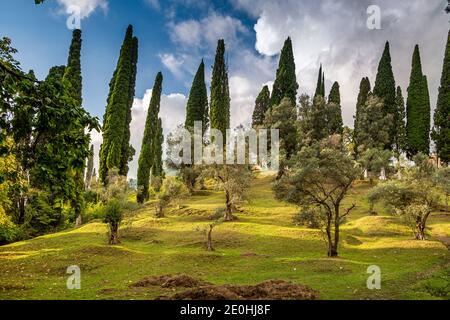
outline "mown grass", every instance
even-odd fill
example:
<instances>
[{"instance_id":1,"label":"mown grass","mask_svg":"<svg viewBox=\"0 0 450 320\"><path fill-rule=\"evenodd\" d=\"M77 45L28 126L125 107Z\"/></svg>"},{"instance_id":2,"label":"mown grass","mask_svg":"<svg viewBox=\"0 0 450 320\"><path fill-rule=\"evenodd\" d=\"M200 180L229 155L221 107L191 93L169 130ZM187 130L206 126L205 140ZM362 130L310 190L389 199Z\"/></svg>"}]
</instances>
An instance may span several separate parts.
<instances>
[{"instance_id":1,"label":"mown grass","mask_svg":"<svg viewBox=\"0 0 450 320\"><path fill-rule=\"evenodd\" d=\"M217 208L223 206L223 194L218 191L202 191L185 201L181 210L170 209L165 219L153 219L154 210L151 204L129 213L121 226L122 245L107 246L106 226L97 220L79 228L0 247L0 299L151 299L168 292L159 288L134 288L129 285L147 276L175 273L183 273L219 284L253 284L272 279L281 279L307 285L320 292L321 299L445 299L441 289L449 283L450 254L448 250L437 237L450 237L450 214L436 213L430 219L430 241L412 241L411 232L398 218L389 216L382 207L377 207L380 216L368 216L369 205L365 197L370 187L363 183L355 185L343 206L356 203L357 207L344 225L338 260L326 258L326 248L320 231L297 227L292 222L292 216L298 211L296 207L279 202L274 197L270 189L273 176L260 176L252 184L248 199L237 221L218 225L213 234L216 252L205 252L204 247L204 233L200 231L209 222L208 217ZM382 290L367 290L367 267L378 264L382 272ZM77 264L81 269L81 290L68 290L66 268Z\"/></svg>"}]
</instances>

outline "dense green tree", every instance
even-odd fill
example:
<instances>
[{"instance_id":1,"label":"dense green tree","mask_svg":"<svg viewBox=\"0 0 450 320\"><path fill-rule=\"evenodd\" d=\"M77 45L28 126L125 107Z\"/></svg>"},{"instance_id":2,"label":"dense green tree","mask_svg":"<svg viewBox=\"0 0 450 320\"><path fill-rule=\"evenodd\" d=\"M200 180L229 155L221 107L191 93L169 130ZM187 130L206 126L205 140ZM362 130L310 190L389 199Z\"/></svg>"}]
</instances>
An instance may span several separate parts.
<instances>
[{"instance_id":1,"label":"dense green tree","mask_svg":"<svg viewBox=\"0 0 450 320\"><path fill-rule=\"evenodd\" d=\"M257 128L259 126L263 125L265 117L266 112L269 110L270 106L270 92L268 86L264 86L260 93L259 94L255 102L255 107L252 118L252 126L253 128Z\"/></svg>"},{"instance_id":2,"label":"dense green tree","mask_svg":"<svg viewBox=\"0 0 450 320\"><path fill-rule=\"evenodd\" d=\"M107 101L107 105L103 121L103 142L100 151L100 163L99 176L103 184L107 184L108 171L113 168L117 168L123 176L128 170L127 163L134 153L134 149L129 144L129 124L131 120L131 115L130 110L134 93L134 85L136 77L136 71L138 43L136 38L133 35L133 27L130 25L127 29L124 41L121 49L119 58L116 69L110 82L110 90Z\"/></svg>"},{"instance_id":3,"label":"dense green tree","mask_svg":"<svg viewBox=\"0 0 450 320\"><path fill-rule=\"evenodd\" d=\"M218 43L212 75L211 89L210 116L211 128L220 130L222 132L225 143L226 130L230 128L230 97L228 77L228 69L225 60L225 43L222 38Z\"/></svg>"},{"instance_id":4,"label":"dense green tree","mask_svg":"<svg viewBox=\"0 0 450 320\"><path fill-rule=\"evenodd\" d=\"M158 120L153 150L154 156L153 155L154 161L152 168L152 177L162 178L164 177L163 162L162 158L164 138L163 131L162 123L162 119L160 117Z\"/></svg>"},{"instance_id":5,"label":"dense green tree","mask_svg":"<svg viewBox=\"0 0 450 320\"><path fill-rule=\"evenodd\" d=\"M191 130L194 128L194 123L201 120L202 124L203 133L208 128L209 122L209 116L208 101L207 90L205 80L205 71L203 59L202 60L193 81L188 100L186 110L186 114L185 127Z\"/></svg>"},{"instance_id":6,"label":"dense green tree","mask_svg":"<svg viewBox=\"0 0 450 320\"><path fill-rule=\"evenodd\" d=\"M343 130L343 123L342 112L340 92L340 87L338 82L334 82L328 98L328 102L330 110L329 111L329 117L328 122L329 120L330 133L342 134Z\"/></svg>"},{"instance_id":7,"label":"dense green tree","mask_svg":"<svg viewBox=\"0 0 450 320\"><path fill-rule=\"evenodd\" d=\"M386 42L385 48L379 63L375 84L373 91L374 95L375 95L384 100L384 111L385 115L392 114L395 120L397 111L396 104L396 85L392 67L389 42ZM392 149L393 144L397 133L394 123L389 123L390 131L390 138L388 142L385 147L387 149Z\"/></svg>"},{"instance_id":8,"label":"dense green tree","mask_svg":"<svg viewBox=\"0 0 450 320\"><path fill-rule=\"evenodd\" d=\"M322 70L322 65L320 65L317 84L315 93L314 98L316 98L319 96L325 97L324 78L324 74Z\"/></svg>"},{"instance_id":9,"label":"dense green tree","mask_svg":"<svg viewBox=\"0 0 450 320\"><path fill-rule=\"evenodd\" d=\"M278 70L277 69L276 78L273 87L271 98L271 107L273 107L281 103L281 102L285 97L289 99L294 106L296 103L297 97L297 91L299 87L296 78L296 70L295 63L292 46L292 42L290 37L288 37L281 52Z\"/></svg>"},{"instance_id":10,"label":"dense green tree","mask_svg":"<svg viewBox=\"0 0 450 320\"><path fill-rule=\"evenodd\" d=\"M443 162L450 164L450 30L448 35L441 81L437 103L437 105L434 116L434 126L432 134L432 137L436 145L437 154Z\"/></svg>"},{"instance_id":11,"label":"dense green tree","mask_svg":"<svg viewBox=\"0 0 450 320\"><path fill-rule=\"evenodd\" d=\"M417 44L414 50L412 62L412 68L408 90L407 107L407 132L408 156L411 158L420 152L428 155L430 152L430 123L431 119L430 110L430 100L427 79L422 70L419 47Z\"/></svg>"},{"instance_id":12,"label":"dense green tree","mask_svg":"<svg viewBox=\"0 0 450 320\"><path fill-rule=\"evenodd\" d=\"M402 89L398 85L396 95L396 106L397 110L394 116L394 124L396 127L396 134L394 138L393 150L395 153L398 159L400 159L400 155L404 152L406 152L406 111L404 98L402 93Z\"/></svg>"},{"instance_id":13,"label":"dense green tree","mask_svg":"<svg viewBox=\"0 0 450 320\"><path fill-rule=\"evenodd\" d=\"M365 106L371 92L371 86L369 78L366 77L361 80L360 84L358 97L356 107L356 114L354 118L354 133L353 131L354 149L355 157L358 158L358 149L362 142L359 142L358 139L360 136L361 132L364 128L361 123L362 121L362 116L364 113Z\"/></svg>"},{"instance_id":14,"label":"dense green tree","mask_svg":"<svg viewBox=\"0 0 450 320\"><path fill-rule=\"evenodd\" d=\"M150 179L153 169L157 170L160 169L155 166L155 145L157 144L156 140L159 140L158 135L158 129L160 105L162 90L163 77L161 72L159 72L156 77L152 91L152 95L148 111L139 159L139 164L137 176L137 183L138 189L137 200L139 203L143 203L149 199L149 191Z\"/></svg>"}]
</instances>

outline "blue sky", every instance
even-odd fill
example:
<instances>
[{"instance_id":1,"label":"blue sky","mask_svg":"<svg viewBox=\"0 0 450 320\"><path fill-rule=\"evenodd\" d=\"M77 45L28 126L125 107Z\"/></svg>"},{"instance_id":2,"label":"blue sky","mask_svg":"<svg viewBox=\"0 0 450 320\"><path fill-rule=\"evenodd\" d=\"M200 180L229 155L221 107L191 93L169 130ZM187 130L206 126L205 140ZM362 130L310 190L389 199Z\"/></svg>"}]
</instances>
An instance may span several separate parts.
<instances>
[{"instance_id":1,"label":"blue sky","mask_svg":"<svg viewBox=\"0 0 450 320\"><path fill-rule=\"evenodd\" d=\"M379 59L386 41L390 41L393 66L397 84L401 86L405 97L410 73L412 52L416 43L420 45L424 72L428 77L432 107L435 106L449 24L449 16L443 12L447 0L412 0L404 1L382 0L216 0L47 0L44 5L35 6L33 0L0 1L0 36L8 36L19 51L17 57L24 70L33 69L40 78L45 77L50 66L66 64L71 35L66 23L70 6L77 5L82 15L83 46L82 54L83 90L84 106L90 113L102 118L108 92L108 84L117 62L119 51L127 25L132 23L140 43L138 71L133 116L131 142L139 153L144 124L154 78L159 70L164 74L161 114L166 135L183 121L187 96L193 76L201 59L205 58L207 82L209 82L217 40L222 37L226 40L230 82L232 126L250 123L255 99L263 85L273 83L278 61L278 54L286 37L291 35L297 69L297 78L300 85L299 93L314 94L319 65L323 64L326 77L326 91L335 80L340 83L344 121L346 125L352 125L360 79L367 75L374 84ZM381 30L367 29L368 8L372 4L380 8ZM101 141L101 134L93 134L93 141L98 151ZM135 176L137 159L130 164L130 177Z\"/></svg>"}]
</instances>

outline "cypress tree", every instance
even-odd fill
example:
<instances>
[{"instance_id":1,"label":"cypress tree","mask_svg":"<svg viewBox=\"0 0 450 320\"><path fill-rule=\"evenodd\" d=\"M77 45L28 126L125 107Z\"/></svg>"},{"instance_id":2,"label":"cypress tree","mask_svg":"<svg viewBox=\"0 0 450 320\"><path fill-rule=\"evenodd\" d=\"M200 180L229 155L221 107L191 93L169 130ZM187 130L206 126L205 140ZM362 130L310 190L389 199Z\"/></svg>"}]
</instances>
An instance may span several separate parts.
<instances>
[{"instance_id":1,"label":"cypress tree","mask_svg":"<svg viewBox=\"0 0 450 320\"><path fill-rule=\"evenodd\" d=\"M322 95L322 90L323 86L322 84L323 78L322 65L321 63L319 71L317 84L315 93L314 98L314 99L320 96L324 97L323 93Z\"/></svg>"},{"instance_id":2,"label":"cypress tree","mask_svg":"<svg viewBox=\"0 0 450 320\"><path fill-rule=\"evenodd\" d=\"M157 166L154 167L155 163L155 147L156 143L155 140L158 140L158 126L159 120L158 116L160 109L160 105L162 90L163 77L161 72L159 72L156 77L152 91L152 95L148 111L139 159L138 164L137 183L138 189L137 200L139 203L143 203L149 199L149 189L150 175L152 171L153 166L156 172L158 170Z\"/></svg>"},{"instance_id":3,"label":"cypress tree","mask_svg":"<svg viewBox=\"0 0 450 320\"><path fill-rule=\"evenodd\" d=\"M50 81L50 79L52 79L56 81L62 81L62 80L64 76L66 67L64 66L55 66L50 69L45 81Z\"/></svg>"},{"instance_id":4,"label":"cypress tree","mask_svg":"<svg viewBox=\"0 0 450 320\"><path fill-rule=\"evenodd\" d=\"M329 108L332 108L329 113L329 117L328 122L329 120L330 133L333 134L337 133L338 134L343 134L343 124L342 111L340 93L340 87L338 82L334 82L328 98Z\"/></svg>"},{"instance_id":5,"label":"cypress tree","mask_svg":"<svg viewBox=\"0 0 450 320\"><path fill-rule=\"evenodd\" d=\"M419 48L417 44L414 50L412 62L412 68L408 90L407 107L407 133L408 155L411 158L420 152L428 155L430 150L430 123L431 119L430 112L430 104L427 80L426 76L423 75Z\"/></svg>"},{"instance_id":6,"label":"cypress tree","mask_svg":"<svg viewBox=\"0 0 450 320\"><path fill-rule=\"evenodd\" d=\"M90 189L93 176L94 166L94 145L91 145L90 152L87 163L87 167L85 179L85 189Z\"/></svg>"},{"instance_id":7,"label":"cypress tree","mask_svg":"<svg viewBox=\"0 0 450 320\"><path fill-rule=\"evenodd\" d=\"M325 75L323 71L322 75L321 90L321 97L322 95L325 99Z\"/></svg>"},{"instance_id":8,"label":"cypress tree","mask_svg":"<svg viewBox=\"0 0 450 320\"><path fill-rule=\"evenodd\" d=\"M263 125L265 119L265 115L268 110L270 106L270 92L268 86L264 86L260 93L259 94L255 102L255 107L252 118L252 127L255 128L259 126Z\"/></svg>"},{"instance_id":9,"label":"cypress tree","mask_svg":"<svg viewBox=\"0 0 450 320\"><path fill-rule=\"evenodd\" d=\"M355 145L354 148L355 156L358 157L358 150L361 143L358 141L358 137L362 135L360 134L364 129L362 125L362 116L369 96L371 92L371 86L369 78L367 76L361 80L360 84L358 97L356 107L356 115L354 119L354 141Z\"/></svg>"},{"instance_id":10,"label":"cypress tree","mask_svg":"<svg viewBox=\"0 0 450 320\"><path fill-rule=\"evenodd\" d=\"M73 32L71 45L69 51L67 66L64 70L63 80L70 83L70 94L80 108L82 107L82 85L81 62L81 46L82 48L81 30L77 29L73 31ZM81 215L85 205L84 200L84 168L80 168L73 173L74 175L75 188L72 197L71 205L75 212L75 216L77 217L77 224L81 224ZM56 78L57 77L61 76L57 73L62 71L62 67L57 70L54 70ZM80 135L85 135L84 128L80 133Z\"/></svg>"},{"instance_id":11,"label":"cypress tree","mask_svg":"<svg viewBox=\"0 0 450 320\"><path fill-rule=\"evenodd\" d=\"M280 59L275 81L273 87L271 99L271 107L280 104L283 98L289 98L292 104L296 106L296 101L297 91L299 87L296 78L296 70L295 63L292 46L292 40L288 37L281 52Z\"/></svg>"},{"instance_id":12,"label":"cypress tree","mask_svg":"<svg viewBox=\"0 0 450 320\"><path fill-rule=\"evenodd\" d=\"M207 94L207 90L206 86L205 79L204 63L202 58L202 60L193 81L188 100L186 110L186 114L185 127L192 131L195 121L202 121L203 131L204 131L208 128L209 122L208 98Z\"/></svg>"},{"instance_id":13,"label":"cypress tree","mask_svg":"<svg viewBox=\"0 0 450 320\"><path fill-rule=\"evenodd\" d=\"M437 105L434 116L434 128L432 133L432 137L436 145L437 154L443 162L449 164L450 162L450 32L449 30L447 41L440 87L438 96Z\"/></svg>"},{"instance_id":14,"label":"cypress tree","mask_svg":"<svg viewBox=\"0 0 450 320\"><path fill-rule=\"evenodd\" d=\"M406 151L406 126L405 122L406 118L406 114L405 103L401 87L398 85L396 96L396 106L397 110L395 114L394 123L397 133L394 139L393 151L394 151L399 159L401 154Z\"/></svg>"},{"instance_id":15,"label":"cypress tree","mask_svg":"<svg viewBox=\"0 0 450 320\"><path fill-rule=\"evenodd\" d=\"M390 50L390 45L387 41L379 64L374 88L373 93L384 101L384 105L385 115L390 114L396 119L396 85L392 68ZM389 143L384 147L387 149L391 149L397 133L395 125L391 125L390 130L390 138Z\"/></svg>"},{"instance_id":16,"label":"cypress tree","mask_svg":"<svg viewBox=\"0 0 450 320\"><path fill-rule=\"evenodd\" d=\"M137 72L138 52L138 39L135 37L133 37L132 46L131 63L132 67L131 72L131 78L129 83L127 112L126 117L124 129L124 133L122 145L122 150L119 174L123 176L127 176L129 169L128 163L132 160L135 154L135 150L130 144L130 139L131 135L130 130L130 124L132 120L132 109L135 93L136 76Z\"/></svg>"},{"instance_id":17,"label":"cypress tree","mask_svg":"<svg viewBox=\"0 0 450 320\"><path fill-rule=\"evenodd\" d=\"M107 105L104 117L103 134L103 142L100 151L100 162L99 177L103 184L107 184L108 171L114 168L118 170L120 174L125 175L128 171L128 162L133 153L133 149L129 145L129 124L131 120L131 109L132 99L134 95L134 87L136 76L137 53L138 47L137 39L133 35L133 27L130 25L127 29L125 37L120 53L116 69L110 82L110 90L107 101Z\"/></svg>"},{"instance_id":18,"label":"cypress tree","mask_svg":"<svg viewBox=\"0 0 450 320\"><path fill-rule=\"evenodd\" d=\"M163 133L162 120L160 117L158 120L157 127L155 132L155 136L153 150L154 156L153 154L154 162L152 168L152 177L164 177L163 163L162 159L163 151L162 147L164 142L164 137Z\"/></svg>"},{"instance_id":19,"label":"cypress tree","mask_svg":"<svg viewBox=\"0 0 450 320\"><path fill-rule=\"evenodd\" d=\"M225 60L225 44L222 38L218 43L212 75L211 90L210 118L211 124L211 128L220 130L222 132L225 143L226 130L230 128L230 97L228 81L228 72Z\"/></svg>"}]
</instances>

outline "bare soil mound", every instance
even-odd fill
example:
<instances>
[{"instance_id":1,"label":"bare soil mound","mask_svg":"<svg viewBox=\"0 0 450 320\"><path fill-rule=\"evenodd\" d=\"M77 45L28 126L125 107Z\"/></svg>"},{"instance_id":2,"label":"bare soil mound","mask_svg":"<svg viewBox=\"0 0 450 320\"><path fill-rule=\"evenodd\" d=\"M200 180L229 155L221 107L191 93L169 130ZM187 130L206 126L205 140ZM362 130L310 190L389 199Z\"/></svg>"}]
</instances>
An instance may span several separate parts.
<instances>
[{"instance_id":1,"label":"bare soil mound","mask_svg":"<svg viewBox=\"0 0 450 320\"><path fill-rule=\"evenodd\" d=\"M212 284L189 276L184 274L180 274L178 275L167 275L155 276L147 277L137 282L132 285L134 287L144 287L159 286L163 288L192 288L202 286L210 285Z\"/></svg>"}]
</instances>

